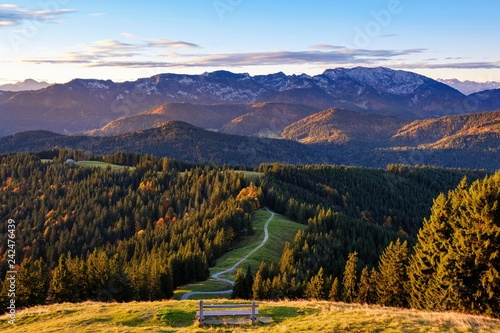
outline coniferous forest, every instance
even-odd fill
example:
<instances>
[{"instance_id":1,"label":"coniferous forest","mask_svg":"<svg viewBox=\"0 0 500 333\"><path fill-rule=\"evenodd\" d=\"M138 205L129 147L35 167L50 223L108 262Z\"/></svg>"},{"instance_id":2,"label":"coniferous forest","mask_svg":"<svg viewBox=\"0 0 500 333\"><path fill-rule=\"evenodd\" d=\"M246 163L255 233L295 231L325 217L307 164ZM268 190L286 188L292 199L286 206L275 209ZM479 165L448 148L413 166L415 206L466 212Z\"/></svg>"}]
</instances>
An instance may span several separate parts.
<instances>
[{"instance_id":1,"label":"coniferous forest","mask_svg":"<svg viewBox=\"0 0 500 333\"><path fill-rule=\"evenodd\" d=\"M309 227L297 233L293 242L285 244L279 264L263 262L257 272L238 270L232 297L260 299L309 298L436 310L451 310L499 317L500 272L500 173L419 166L390 165L385 169L371 169L341 166L264 164L257 170L263 174L255 184L229 166L198 165L146 155L120 153L110 156L87 156L79 151L60 150L35 154L21 153L0 156L0 213L2 229L0 236L0 280L4 281L9 261L7 220L12 219L16 224L16 259L19 305L26 306L54 302L155 300L170 298L175 288L184 284L209 278L209 269L221 255L232 249L235 243L253 232L251 217L255 209L265 206ZM123 169L78 166L67 162L67 158L97 160L128 166ZM1 292L5 295L7 282Z\"/></svg>"}]
</instances>

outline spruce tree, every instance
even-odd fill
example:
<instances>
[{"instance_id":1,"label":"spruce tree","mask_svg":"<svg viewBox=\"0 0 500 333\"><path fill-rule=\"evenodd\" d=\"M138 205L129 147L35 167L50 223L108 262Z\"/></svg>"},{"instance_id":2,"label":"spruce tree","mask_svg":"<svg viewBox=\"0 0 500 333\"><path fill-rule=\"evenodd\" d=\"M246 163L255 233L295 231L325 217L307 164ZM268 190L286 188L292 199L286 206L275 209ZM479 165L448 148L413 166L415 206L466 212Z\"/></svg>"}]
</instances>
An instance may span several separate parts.
<instances>
[{"instance_id":1,"label":"spruce tree","mask_svg":"<svg viewBox=\"0 0 500 333\"><path fill-rule=\"evenodd\" d=\"M343 280L343 300L346 302L351 303L355 300L356 296L356 285L357 277L356 268L358 260L358 252L354 252L349 254L348 259L345 266Z\"/></svg>"},{"instance_id":2,"label":"spruce tree","mask_svg":"<svg viewBox=\"0 0 500 333\"><path fill-rule=\"evenodd\" d=\"M326 299L326 292L325 288L326 282L325 280L323 267L320 267L318 273L310 279L310 280L306 285L305 293L305 297L309 299L315 299L317 300Z\"/></svg>"},{"instance_id":3,"label":"spruce tree","mask_svg":"<svg viewBox=\"0 0 500 333\"><path fill-rule=\"evenodd\" d=\"M286 242L280 259L279 266L279 271L282 273L288 272L293 266L294 260L293 250L291 247L289 242Z\"/></svg>"},{"instance_id":4,"label":"spruce tree","mask_svg":"<svg viewBox=\"0 0 500 333\"><path fill-rule=\"evenodd\" d=\"M356 301L360 303L368 303L369 298L372 287L372 284L370 280L369 271L367 266L365 266L362 271L358 285L358 292L357 296Z\"/></svg>"},{"instance_id":5,"label":"spruce tree","mask_svg":"<svg viewBox=\"0 0 500 333\"><path fill-rule=\"evenodd\" d=\"M245 275L245 285L246 293L244 296L245 299L251 299L253 295L252 294L252 288L254 280L250 265L247 267L247 271Z\"/></svg>"},{"instance_id":6,"label":"spruce tree","mask_svg":"<svg viewBox=\"0 0 500 333\"><path fill-rule=\"evenodd\" d=\"M266 285L266 279L268 274L268 270L267 266L264 261L263 261L260 266L258 271L257 271L255 279L252 286L252 294L254 299L260 300L265 299L267 294Z\"/></svg>"},{"instance_id":7,"label":"spruce tree","mask_svg":"<svg viewBox=\"0 0 500 333\"><path fill-rule=\"evenodd\" d=\"M434 309L437 305L441 303L441 299L435 295L429 295L429 285L441 262L444 253L448 251L452 230L449 219L451 212L450 204L444 194L440 194L434 201L431 211L431 215L429 219L424 219L424 223L417 236L418 241L413 250L413 254L410 259L408 268L409 288L409 302L411 307L422 309Z\"/></svg>"},{"instance_id":8,"label":"spruce tree","mask_svg":"<svg viewBox=\"0 0 500 333\"><path fill-rule=\"evenodd\" d=\"M376 287L378 298L378 302L383 305L390 306L405 307L408 305L406 284L407 278L406 268L407 262L408 250L406 240L402 244L399 239L395 243L391 242L380 257L378 268L379 272Z\"/></svg>"},{"instance_id":9,"label":"spruce tree","mask_svg":"<svg viewBox=\"0 0 500 333\"><path fill-rule=\"evenodd\" d=\"M447 196L441 195L434 203L429 220L426 220L419 234L418 241L408 269L410 280L411 305L415 307L442 310L455 310L473 313L482 313L498 317L500 312L500 304L498 296L500 292L500 244L499 240L500 230L500 172L481 180L476 181L468 188L465 177L455 190L449 192Z\"/></svg>"},{"instance_id":10,"label":"spruce tree","mask_svg":"<svg viewBox=\"0 0 500 333\"><path fill-rule=\"evenodd\" d=\"M245 276L242 268L238 268L236 273L235 280L231 297L234 299L246 299L247 297L248 292L247 287Z\"/></svg>"},{"instance_id":11,"label":"spruce tree","mask_svg":"<svg viewBox=\"0 0 500 333\"><path fill-rule=\"evenodd\" d=\"M63 253L59 259L58 266L54 269L52 279L52 294L54 301L59 302L77 302L81 300L79 296L79 288L78 281L75 277L74 273L68 268L68 264L71 260L71 257L66 257Z\"/></svg>"},{"instance_id":12,"label":"spruce tree","mask_svg":"<svg viewBox=\"0 0 500 333\"><path fill-rule=\"evenodd\" d=\"M330 301L339 301L340 299L339 284L339 280L336 276L335 278L330 289L329 295L328 297Z\"/></svg>"},{"instance_id":13,"label":"spruce tree","mask_svg":"<svg viewBox=\"0 0 500 333\"><path fill-rule=\"evenodd\" d=\"M26 307L40 304L44 304L47 297L51 276L48 268L42 259L32 261L31 258L25 258L21 264L17 276L17 295L20 301L21 306Z\"/></svg>"}]
</instances>

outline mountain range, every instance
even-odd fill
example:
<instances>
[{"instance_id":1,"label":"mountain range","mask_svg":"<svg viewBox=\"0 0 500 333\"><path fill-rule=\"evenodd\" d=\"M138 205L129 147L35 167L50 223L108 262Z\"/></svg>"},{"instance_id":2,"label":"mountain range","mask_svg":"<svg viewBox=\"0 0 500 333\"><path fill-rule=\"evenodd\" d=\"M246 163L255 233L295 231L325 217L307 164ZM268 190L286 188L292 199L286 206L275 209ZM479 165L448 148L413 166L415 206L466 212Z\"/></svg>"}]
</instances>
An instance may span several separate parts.
<instances>
[{"instance_id":1,"label":"mountain range","mask_svg":"<svg viewBox=\"0 0 500 333\"><path fill-rule=\"evenodd\" d=\"M500 90L488 90L466 95L444 84L414 73L383 68L329 69L317 76L275 74L255 76L221 71L199 75L164 74L129 82L120 82L76 79L66 84L55 85L36 91L0 92L0 136L0 152L45 150L59 148L83 149L99 154L113 153L120 150L154 154L196 162L256 165L263 162L312 163L330 163L379 167L385 167L388 163L429 164L454 167L497 169L500 164L500 110Z\"/></svg>"},{"instance_id":2,"label":"mountain range","mask_svg":"<svg viewBox=\"0 0 500 333\"><path fill-rule=\"evenodd\" d=\"M118 83L108 80L90 80L76 79L64 84L57 84L37 91L9 92L0 92L0 119L4 119L0 127L0 136L28 130L47 130L59 133L76 133L100 129L115 120L140 114L164 104L175 103L184 103L200 105L212 105L235 104L281 103L289 105L294 104L303 109L297 115L307 114L306 107L310 110L323 110L333 107L364 113L395 116L399 118L412 120L438 117L447 115L496 110L500 108L500 90L476 93L468 96L442 83L414 73L380 67L376 68L357 67L350 69L341 68L325 70L322 74L313 76L305 75L287 75L280 73L253 76L220 71L198 75L162 74L129 82ZM221 127L230 132L238 132L240 122L234 119L245 114L238 111L227 111L236 115ZM268 129L273 132L280 129L284 124L275 124ZM255 114L242 120L258 120L259 116ZM245 128L240 134L256 131ZM189 122L196 122L192 117Z\"/></svg>"},{"instance_id":3,"label":"mountain range","mask_svg":"<svg viewBox=\"0 0 500 333\"><path fill-rule=\"evenodd\" d=\"M0 85L0 91L20 92L21 91L30 91L43 89L48 87L50 84L46 82L39 82L35 80L31 79L26 79L26 80L18 82L12 84L8 84Z\"/></svg>"},{"instance_id":4,"label":"mountain range","mask_svg":"<svg viewBox=\"0 0 500 333\"><path fill-rule=\"evenodd\" d=\"M120 151L147 153L195 162L255 166L265 162L282 162L296 164L326 163L380 167L393 163L435 165L449 167L476 168L496 170L500 164L500 111L463 115L446 116L437 119L419 120L408 122L389 116L367 114L341 109L328 109L300 120L286 127L281 134L285 139L276 139L220 133L212 130L206 130L181 121L168 121L155 128L110 136L64 135L46 131L30 131L0 138L0 153L22 151L40 151L61 148L80 149L98 154L110 154Z\"/></svg>"},{"instance_id":5,"label":"mountain range","mask_svg":"<svg viewBox=\"0 0 500 333\"><path fill-rule=\"evenodd\" d=\"M462 81L455 79L437 79L437 81L450 86L458 90L464 94L467 95L486 90L500 89L500 82L493 81L481 82L477 82L466 80L467 81Z\"/></svg>"}]
</instances>

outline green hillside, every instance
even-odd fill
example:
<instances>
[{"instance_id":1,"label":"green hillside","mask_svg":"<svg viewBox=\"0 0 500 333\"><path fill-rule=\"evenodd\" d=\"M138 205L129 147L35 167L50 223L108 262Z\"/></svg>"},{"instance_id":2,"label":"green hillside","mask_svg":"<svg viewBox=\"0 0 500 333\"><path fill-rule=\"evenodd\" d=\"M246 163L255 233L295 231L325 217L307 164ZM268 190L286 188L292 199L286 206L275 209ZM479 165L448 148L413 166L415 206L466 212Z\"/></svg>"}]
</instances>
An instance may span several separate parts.
<instances>
[{"instance_id":1,"label":"green hillside","mask_svg":"<svg viewBox=\"0 0 500 333\"><path fill-rule=\"evenodd\" d=\"M281 215L277 214L269 225L269 241L260 249L240 265L245 271L249 265L253 273L257 272L262 260L277 264L281 257L282 252L286 242L292 242L298 230L306 230L306 225L296 223ZM254 229L254 234L247 237L238 243L233 250L225 254L217 260L215 266L210 268L210 275L227 269L233 265L241 258L247 254L261 242L264 236L264 225L270 214L264 209L260 209L252 214L252 225ZM183 294L193 291L216 291L229 289L232 287L227 283L223 283L214 279L208 279L208 280L182 286L177 289L174 293L174 298L179 299ZM229 274L225 274L221 277L234 280L235 271ZM227 297L227 295L206 295L202 298L214 298ZM193 300L203 297L194 295Z\"/></svg>"}]
</instances>

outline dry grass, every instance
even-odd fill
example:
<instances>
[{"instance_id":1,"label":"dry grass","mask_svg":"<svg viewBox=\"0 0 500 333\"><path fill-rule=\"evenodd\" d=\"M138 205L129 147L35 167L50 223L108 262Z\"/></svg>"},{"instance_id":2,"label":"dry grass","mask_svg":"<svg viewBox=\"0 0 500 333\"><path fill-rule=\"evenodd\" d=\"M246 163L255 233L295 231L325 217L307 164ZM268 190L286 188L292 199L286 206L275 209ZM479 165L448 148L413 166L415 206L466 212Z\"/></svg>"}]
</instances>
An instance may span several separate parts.
<instances>
[{"instance_id":1,"label":"dry grass","mask_svg":"<svg viewBox=\"0 0 500 333\"><path fill-rule=\"evenodd\" d=\"M78 304L58 304L22 310L17 313L16 326L9 325L5 316L0 317L0 332L34 332L38 333L57 332L230 332L401 332L500 332L500 320L484 317L453 313L440 313L362 305L340 303L305 301L260 302L260 316L271 317L273 321L267 324L228 326L210 326L200 327L194 321L197 301L164 301L162 302L135 302L118 304L90 302ZM230 302L232 301L214 300L210 302Z\"/></svg>"}]
</instances>

